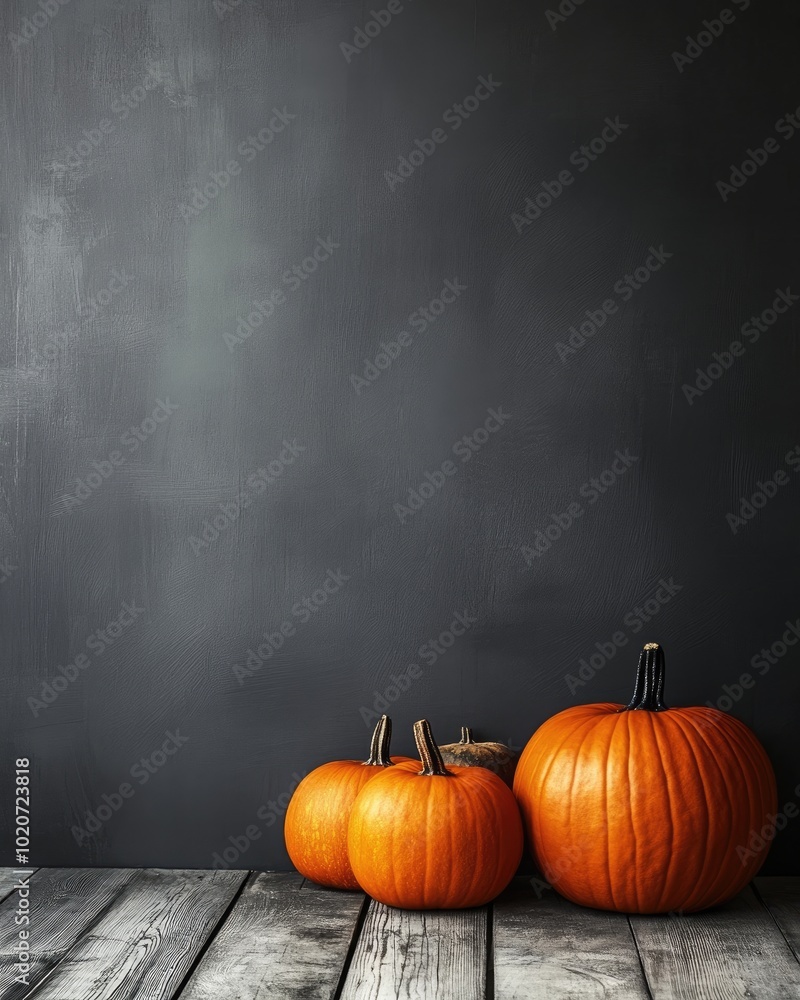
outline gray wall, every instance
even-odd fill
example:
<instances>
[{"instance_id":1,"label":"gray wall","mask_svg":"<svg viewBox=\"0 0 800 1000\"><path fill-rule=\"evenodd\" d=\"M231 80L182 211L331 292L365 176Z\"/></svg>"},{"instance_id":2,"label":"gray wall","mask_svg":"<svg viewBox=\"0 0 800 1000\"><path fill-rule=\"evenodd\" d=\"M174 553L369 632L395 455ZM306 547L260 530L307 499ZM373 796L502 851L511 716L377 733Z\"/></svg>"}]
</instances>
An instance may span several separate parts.
<instances>
[{"instance_id":1,"label":"gray wall","mask_svg":"<svg viewBox=\"0 0 800 1000\"><path fill-rule=\"evenodd\" d=\"M799 144L777 120L797 107L795 15L790 4L744 10L691 62L672 57L721 5L586 2L551 27L544 3L409 2L356 54L340 47L371 19L369 4L244 0L226 9L207 0L72 0L26 28L35 0L2 5L2 508L2 781L10 794L14 757L32 758L36 826L31 859L40 864L205 866L238 840L241 867L285 867L280 810L296 777L326 759L364 754L377 694L391 704L399 752L410 751L410 723L426 714L444 743L466 722L482 735L522 744L548 715L582 701L627 700L640 643L657 638L667 648L669 703L722 702L756 730L777 765L781 805L797 801L798 651L755 662L798 618L797 306L759 332L742 324L770 307L780 288L800 293L795 212ZM787 483L734 532L726 517L779 469ZM771 135L773 153L731 193L716 185ZM736 339L745 351L690 401L685 390ZM776 843L769 870L797 872L798 821ZM558 346L608 299L610 316L569 355ZM456 613L475 619L450 648L423 646L449 629ZM417 145L433 152L398 181L386 177ZM484 76L494 88L465 119L453 107L474 92ZM449 281L466 287L451 302L420 314ZM605 130L609 145L592 160L575 151ZM493 408L511 416L468 444ZM246 663L268 632L282 648ZM3 843L10 844L10 807L0 810ZM262 302L252 333L241 323Z\"/></svg>"}]
</instances>

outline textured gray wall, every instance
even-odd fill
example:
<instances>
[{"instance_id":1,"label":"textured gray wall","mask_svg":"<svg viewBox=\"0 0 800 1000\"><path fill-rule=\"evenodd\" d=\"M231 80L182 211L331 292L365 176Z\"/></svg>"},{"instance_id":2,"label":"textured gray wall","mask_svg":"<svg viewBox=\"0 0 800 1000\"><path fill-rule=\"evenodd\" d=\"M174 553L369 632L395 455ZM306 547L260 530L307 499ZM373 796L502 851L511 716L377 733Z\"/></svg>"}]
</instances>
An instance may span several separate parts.
<instances>
[{"instance_id":1,"label":"textured gray wall","mask_svg":"<svg viewBox=\"0 0 800 1000\"><path fill-rule=\"evenodd\" d=\"M693 61L674 58L721 5L585 2L556 22L545 3L406 1L377 34L354 37L371 19L369 3L175 0L6 0L2 7L2 503L0 509L3 675L0 833L9 845L12 759L31 756L36 808L32 860L40 864L207 866L226 849L239 867L285 867L280 815L296 776L326 759L364 754L373 712L390 703L399 752L410 751L410 723L426 714L444 743L463 725L520 745L548 715L581 701L628 699L640 643L665 643L670 703L722 702L757 730L777 765L782 805L797 800L798 651L750 662L799 618L798 573L797 306L759 330L742 326L788 287L800 294L796 226L799 139L782 116L797 109L794 8L730 3L732 21ZM734 531L725 517L780 469L787 482ZM796 872L800 823L793 821L776 843L769 870ZM684 390L736 339L745 350L699 395ZM731 191L716 186L771 136L766 162ZM607 301L608 317L592 337L569 336ZM743 671L754 685L736 696Z\"/></svg>"}]
</instances>

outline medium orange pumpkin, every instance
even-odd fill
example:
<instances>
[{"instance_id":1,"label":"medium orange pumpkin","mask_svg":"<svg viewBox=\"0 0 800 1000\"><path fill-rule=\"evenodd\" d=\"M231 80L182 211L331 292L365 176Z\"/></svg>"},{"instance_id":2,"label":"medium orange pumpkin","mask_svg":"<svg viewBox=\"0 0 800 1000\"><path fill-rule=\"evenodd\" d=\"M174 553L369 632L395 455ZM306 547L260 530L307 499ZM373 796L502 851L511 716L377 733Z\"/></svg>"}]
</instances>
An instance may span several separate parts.
<instances>
[{"instance_id":1,"label":"medium orange pumpkin","mask_svg":"<svg viewBox=\"0 0 800 1000\"><path fill-rule=\"evenodd\" d=\"M523 835L519 811L510 788L496 775L481 767L446 768L427 721L423 719L414 726L415 739L422 763L402 763L382 773L362 789L352 809L348 837L348 849L353 871L362 888L381 903L406 909L463 908L486 904L505 888L515 873L522 854Z\"/></svg>"},{"instance_id":2,"label":"medium orange pumpkin","mask_svg":"<svg viewBox=\"0 0 800 1000\"><path fill-rule=\"evenodd\" d=\"M439 746L442 756L446 766L478 766L486 768L501 777L507 785L511 786L519 755L519 751L497 742L475 742L472 729L468 727L461 727L461 740L457 743Z\"/></svg>"},{"instance_id":3,"label":"medium orange pumpkin","mask_svg":"<svg viewBox=\"0 0 800 1000\"><path fill-rule=\"evenodd\" d=\"M568 899L587 906L632 913L691 912L714 906L736 895L758 872L769 846L755 852L750 848L752 831L760 831L777 808L776 782L770 761L754 734L740 721L715 709L702 707L668 708L663 701L665 655L657 643L648 643L641 652L634 696L627 706L605 703L569 708L544 723L529 741L518 764L514 784L532 851L545 877Z\"/></svg>"},{"instance_id":4,"label":"medium orange pumpkin","mask_svg":"<svg viewBox=\"0 0 800 1000\"><path fill-rule=\"evenodd\" d=\"M299 872L312 881L325 886L344 889L357 889L358 885L347 857L347 827L353 802L364 785L396 763L390 758L391 720L384 714L376 726L371 743L370 756L366 761L344 760L330 762L319 767L303 778L291 798L285 818L284 837L290 859ZM410 761L406 756L397 761Z\"/></svg>"}]
</instances>

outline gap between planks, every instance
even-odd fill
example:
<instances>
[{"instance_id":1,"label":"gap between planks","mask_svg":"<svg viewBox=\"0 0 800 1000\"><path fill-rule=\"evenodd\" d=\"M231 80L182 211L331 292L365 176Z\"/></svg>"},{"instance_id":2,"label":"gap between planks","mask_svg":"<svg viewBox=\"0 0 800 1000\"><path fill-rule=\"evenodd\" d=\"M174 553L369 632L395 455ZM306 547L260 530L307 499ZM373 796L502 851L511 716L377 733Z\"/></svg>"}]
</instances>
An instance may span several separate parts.
<instances>
[{"instance_id":1,"label":"gap between planks","mask_svg":"<svg viewBox=\"0 0 800 1000\"><path fill-rule=\"evenodd\" d=\"M176 986L247 874L187 871L90 869L41 869L31 881L30 912L32 932L29 985L15 982L13 947L19 937L14 921L13 899L0 904L0 992L4 1000L32 997L41 1000L131 1000L144 994L151 1000L171 1000Z\"/></svg>"},{"instance_id":2,"label":"gap between planks","mask_svg":"<svg viewBox=\"0 0 800 1000\"><path fill-rule=\"evenodd\" d=\"M341 1000L394 1000L398 998L441 998L445 1000L485 1000L487 988L489 911L487 907L458 910L412 911L393 909L371 899L362 931L359 935L341 995Z\"/></svg>"},{"instance_id":3,"label":"gap between planks","mask_svg":"<svg viewBox=\"0 0 800 1000\"><path fill-rule=\"evenodd\" d=\"M216 933L182 989L180 1000L266 1000L286 1000L292 996L306 1000L331 1000L336 994L358 933L364 902L363 894L324 890L309 883L303 885L298 874L260 873L251 878Z\"/></svg>"},{"instance_id":4,"label":"gap between planks","mask_svg":"<svg viewBox=\"0 0 800 1000\"><path fill-rule=\"evenodd\" d=\"M13 893L17 890L17 883L20 881L27 883L29 879L33 876L38 869L36 868L17 869L9 868L0 868L0 904L4 901Z\"/></svg>"},{"instance_id":5,"label":"gap between planks","mask_svg":"<svg viewBox=\"0 0 800 1000\"><path fill-rule=\"evenodd\" d=\"M553 893L538 899L523 879L487 908L417 913L386 908L360 894L323 890L295 874L87 869L27 871L40 939L30 989L5 989L15 936L12 870L0 871L0 941L0 994L4 1000L178 1000L278 1000L394 1000L398 997L432 1000L581 1000L601 994L607 1000L727 1000L800 998L800 879L761 879L725 907L684 918L629 916L579 908Z\"/></svg>"}]
</instances>

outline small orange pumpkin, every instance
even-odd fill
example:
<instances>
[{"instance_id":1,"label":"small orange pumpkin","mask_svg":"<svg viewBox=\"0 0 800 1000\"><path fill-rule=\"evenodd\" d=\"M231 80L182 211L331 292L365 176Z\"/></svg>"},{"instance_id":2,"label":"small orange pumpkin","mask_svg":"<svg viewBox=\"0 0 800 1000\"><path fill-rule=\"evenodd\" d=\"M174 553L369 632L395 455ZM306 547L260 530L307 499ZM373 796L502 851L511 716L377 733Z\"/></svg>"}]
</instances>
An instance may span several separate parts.
<instances>
[{"instance_id":1,"label":"small orange pumpkin","mask_svg":"<svg viewBox=\"0 0 800 1000\"><path fill-rule=\"evenodd\" d=\"M777 808L776 782L770 761L754 734L740 721L715 709L702 707L668 708L663 701L665 658L660 645L649 642L641 652L634 696L627 706L605 703L569 708L545 722L529 741L518 763L514 786L534 856L545 877L568 899L590 907L634 913L691 912L714 906L734 897L756 874L769 849L751 850L752 831L760 831Z\"/></svg>"},{"instance_id":2,"label":"small orange pumpkin","mask_svg":"<svg viewBox=\"0 0 800 1000\"><path fill-rule=\"evenodd\" d=\"M426 719L414 724L415 739L422 763L402 763L379 774L361 790L352 808L348 836L348 849L353 872L362 888L381 903L407 909L462 908L483 905L500 893L515 874L522 854L523 836L519 811L511 791L498 776L481 767L446 767Z\"/></svg>"},{"instance_id":3,"label":"small orange pumpkin","mask_svg":"<svg viewBox=\"0 0 800 1000\"><path fill-rule=\"evenodd\" d=\"M461 727L461 740L457 743L440 746L442 757L447 766L478 766L486 768L496 774L511 787L520 751L515 751L503 744L496 742L475 742L472 729L468 727Z\"/></svg>"},{"instance_id":4,"label":"small orange pumpkin","mask_svg":"<svg viewBox=\"0 0 800 1000\"><path fill-rule=\"evenodd\" d=\"M396 763L390 758L391 720L384 714L376 726L372 738L369 758L365 761L345 760L326 763L308 774L297 787L289 803L284 823L284 839L290 859L299 872L312 881L328 887L344 889L357 889L358 885L349 862L347 852L347 828L352 805L363 786ZM403 757L396 760L407 761L411 759Z\"/></svg>"}]
</instances>

